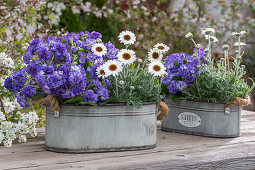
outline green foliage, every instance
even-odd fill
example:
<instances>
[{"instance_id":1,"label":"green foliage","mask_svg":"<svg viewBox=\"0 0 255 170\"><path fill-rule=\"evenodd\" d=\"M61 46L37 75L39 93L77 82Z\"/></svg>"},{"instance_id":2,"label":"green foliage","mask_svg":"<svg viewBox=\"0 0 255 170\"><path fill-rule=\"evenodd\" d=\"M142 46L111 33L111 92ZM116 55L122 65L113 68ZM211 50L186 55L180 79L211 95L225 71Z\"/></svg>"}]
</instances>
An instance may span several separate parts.
<instances>
[{"instance_id":1,"label":"green foliage","mask_svg":"<svg viewBox=\"0 0 255 170\"><path fill-rule=\"evenodd\" d=\"M133 105L138 108L140 108L143 102L154 102L159 100L160 98L161 82L161 78L159 77L155 77L153 76L149 73L147 68L141 67L135 68L134 64L130 66L125 65L122 72L116 78L112 76L111 75L110 80L113 86L109 89L110 93L110 97L108 102L111 103L126 103L129 105ZM124 81L124 84L120 84L122 83L119 81Z\"/></svg>"},{"instance_id":2,"label":"green foliage","mask_svg":"<svg viewBox=\"0 0 255 170\"><path fill-rule=\"evenodd\" d=\"M83 30L86 30L90 32L95 31L99 32L101 33L103 37L102 39L104 42L113 41L114 41L117 36L122 24L120 23L122 22L113 19L104 17L100 18L97 17L93 14L88 15L81 15L81 20L82 20L84 24L83 26Z\"/></svg>"},{"instance_id":3,"label":"green foliage","mask_svg":"<svg viewBox=\"0 0 255 170\"><path fill-rule=\"evenodd\" d=\"M217 103L225 103L228 101L234 101L236 97L245 98L246 98L253 87L249 87L249 86L243 79L239 79L235 74L235 72L222 72L218 70L214 69L212 69L206 68L209 70L204 70L202 76L197 76L193 84L191 84L189 88L185 91L183 91L184 97L185 100L200 101L210 102Z\"/></svg>"},{"instance_id":4,"label":"green foliage","mask_svg":"<svg viewBox=\"0 0 255 170\"><path fill-rule=\"evenodd\" d=\"M63 12L62 16L61 14L59 25L53 27L56 29L66 28L69 32L75 32L77 33L83 31L83 28L82 23L79 18L79 14L73 14L71 8L69 7L64 11Z\"/></svg>"}]
</instances>

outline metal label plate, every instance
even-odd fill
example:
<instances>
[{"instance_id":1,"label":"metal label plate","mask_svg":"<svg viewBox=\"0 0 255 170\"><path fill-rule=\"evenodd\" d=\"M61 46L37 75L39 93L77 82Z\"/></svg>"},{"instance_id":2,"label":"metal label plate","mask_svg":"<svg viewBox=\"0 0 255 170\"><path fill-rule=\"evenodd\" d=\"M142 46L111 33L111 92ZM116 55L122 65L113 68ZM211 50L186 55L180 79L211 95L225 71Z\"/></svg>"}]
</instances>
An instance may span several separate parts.
<instances>
[{"instance_id":1,"label":"metal label plate","mask_svg":"<svg viewBox=\"0 0 255 170\"><path fill-rule=\"evenodd\" d=\"M189 112L183 112L178 115L178 120L180 124L186 127L198 127L201 123L201 119L197 114Z\"/></svg>"}]
</instances>

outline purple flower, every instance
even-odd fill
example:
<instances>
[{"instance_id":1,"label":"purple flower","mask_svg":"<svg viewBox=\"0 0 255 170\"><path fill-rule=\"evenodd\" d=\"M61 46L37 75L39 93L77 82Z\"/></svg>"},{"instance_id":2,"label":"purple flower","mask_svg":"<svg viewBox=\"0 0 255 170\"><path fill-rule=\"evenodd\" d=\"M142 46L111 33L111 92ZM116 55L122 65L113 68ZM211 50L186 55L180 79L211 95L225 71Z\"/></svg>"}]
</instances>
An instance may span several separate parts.
<instances>
[{"instance_id":1,"label":"purple flower","mask_svg":"<svg viewBox=\"0 0 255 170\"><path fill-rule=\"evenodd\" d=\"M43 70L45 73L46 74L53 74L54 70L54 67L51 65L44 67Z\"/></svg>"},{"instance_id":2,"label":"purple flower","mask_svg":"<svg viewBox=\"0 0 255 170\"><path fill-rule=\"evenodd\" d=\"M47 78L47 81L48 87L52 88L56 88L62 85L63 83L61 75L55 74L51 74L53 75L49 75Z\"/></svg>"},{"instance_id":3,"label":"purple flower","mask_svg":"<svg viewBox=\"0 0 255 170\"><path fill-rule=\"evenodd\" d=\"M78 83L82 80L83 76L81 73L81 72L75 70L71 72L70 73L69 78L68 79L70 83L74 85Z\"/></svg>"},{"instance_id":4,"label":"purple flower","mask_svg":"<svg viewBox=\"0 0 255 170\"><path fill-rule=\"evenodd\" d=\"M64 90L66 91L62 94L62 98L68 98L66 99L72 98L76 95L70 90Z\"/></svg>"},{"instance_id":5,"label":"purple flower","mask_svg":"<svg viewBox=\"0 0 255 170\"><path fill-rule=\"evenodd\" d=\"M86 79L82 80L80 84L75 85L72 90L75 95L75 96L79 95L84 91L85 91L87 84Z\"/></svg>"},{"instance_id":6,"label":"purple flower","mask_svg":"<svg viewBox=\"0 0 255 170\"><path fill-rule=\"evenodd\" d=\"M109 43L103 44L106 46L107 50L107 55L103 56L108 58L105 59L109 59L112 60L116 59L116 56L120 50L116 48L115 47L111 42L107 42Z\"/></svg>"},{"instance_id":7,"label":"purple flower","mask_svg":"<svg viewBox=\"0 0 255 170\"><path fill-rule=\"evenodd\" d=\"M26 108L30 107L30 104L26 101L24 97L22 97L17 94L15 96L17 99L18 104L19 103L21 107L25 107Z\"/></svg>"},{"instance_id":8,"label":"purple flower","mask_svg":"<svg viewBox=\"0 0 255 170\"><path fill-rule=\"evenodd\" d=\"M94 31L90 33L88 37L90 39L101 39L102 37L103 36L99 33Z\"/></svg>"},{"instance_id":9,"label":"purple flower","mask_svg":"<svg viewBox=\"0 0 255 170\"><path fill-rule=\"evenodd\" d=\"M33 97L36 93L36 89L33 88L31 84L29 84L23 88L21 94L22 92L22 94L24 97L32 99Z\"/></svg>"},{"instance_id":10,"label":"purple flower","mask_svg":"<svg viewBox=\"0 0 255 170\"><path fill-rule=\"evenodd\" d=\"M19 92L22 87L23 89L23 87L27 80L26 75L26 71L25 73L24 69L22 69L18 71L16 70L15 69L12 75L14 80L14 90L15 92Z\"/></svg>"},{"instance_id":11,"label":"purple flower","mask_svg":"<svg viewBox=\"0 0 255 170\"><path fill-rule=\"evenodd\" d=\"M55 52L56 57L58 57L62 58L62 57L67 55L68 52L66 46L65 45L61 43L58 43L54 46L53 46L52 50L56 51Z\"/></svg>"},{"instance_id":12,"label":"purple flower","mask_svg":"<svg viewBox=\"0 0 255 170\"><path fill-rule=\"evenodd\" d=\"M78 49L77 47L72 47L71 50L71 52L75 53Z\"/></svg>"},{"instance_id":13,"label":"purple flower","mask_svg":"<svg viewBox=\"0 0 255 170\"><path fill-rule=\"evenodd\" d=\"M187 86L187 83L186 85L185 81L177 81L176 86L177 90L179 91L183 91L183 88L184 90Z\"/></svg>"},{"instance_id":14,"label":"purple flower","mask_svg":"<svg viewBox=\"0 0 255 170\"><path fill-rule=\"evenodd\" d=\"M190 85L194 80L197 74L198 69L197 69L199 65L202 66L202 64L200 60L197 56L196 50L194 50L195 54L192 56L188 55L184 53L178 53L170 54L172 55L166 57L165 62L166 72L169 74L163 79L162 83L166 84L168 89L170 93L174 93L175 95L178 91L182 91ZM200 49L200 54L199 54L204 60L205 56L201 56L204 54Z\"/></svg>"},{"instance_id":15,"label":"purple flower","mask_svg":"<svg viewBox=\"0 0 255 170\"><path fill-rule=\"evenodd\" d=\"M106 88L102 87L100 88L98 88L97 87L96 92L102 101L107 100L109 97L109 92Z\"/></svg>"},{"instance_id":16,"label":"purple flower","mask_svg":"<svg viewBox=\"0 0 255 170\"><path fill-rule=\"evenodd\" d=\"M36 40L35 38L29 46L27 51L31 51L33 53L37 51L38 49L38 45L41 43L43 43L43 39L37 38Z\"/></svg>"},{"instance_id":17,"label":"purple flower","mask_svg":"<svg viewBox=\"0 0 255 170\"><path fill-rule=\"evenodd\" d=\"M83 97L85 102L93 102L95 104L98 100L98 95L93 92L93 90L89 89L91 90L87 90L84 94Z\"/></svg>"},{"instance_id":18,"label":"purple flower","mask_svg":"<svg viewBox=\"0 0 255 170\"><path fill-rule=\"evenodd\" d=\"M31 51L27 51L23 57L23 61L25 64L29 64L31 59L33 58L33 55Z\"/></svg>"},{"instance_id":19,"label":"purple flower","mask_svg":"<svg viewBox=\"0 0 255 170\"><path fill-rule=\"evenodd\" d=\"M38 55L39 59L44 60L46 62L50 59L52 55L52 51L50 51L50 49L48 45L46 44L47 45L43 45L38 51Z\"/></svg>"},{"instance_id":20,"label":"purple flower","mask_svg":"<svg viewBox=\"0 0 255 170\"><path fill-rule=\"evenodd\" d=\"M9 76L5 79L4 86L4 87L10 91L10 92L14 92L14 86L13 79Z\"/></svg>"},{"instance_id":21,"label":"purple flower","mask_svg":"<svg viewBox=\"0 0 255 170\"><path fill-rule=\"evenodd\" d=\"M30 62L27 66L27 70L26 68L27 73L28 73L32 76L30 77L35 77L39 72L41 68L41 66L35 62L33 61L34 62Z\"/></svg>"}]
</instances>

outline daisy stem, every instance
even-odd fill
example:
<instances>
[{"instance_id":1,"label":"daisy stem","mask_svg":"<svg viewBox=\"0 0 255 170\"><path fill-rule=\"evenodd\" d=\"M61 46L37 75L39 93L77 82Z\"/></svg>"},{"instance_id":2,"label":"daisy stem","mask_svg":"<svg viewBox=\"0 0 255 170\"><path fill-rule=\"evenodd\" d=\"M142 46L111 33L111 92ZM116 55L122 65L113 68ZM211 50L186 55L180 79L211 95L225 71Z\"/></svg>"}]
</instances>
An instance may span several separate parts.
<instances>
[{"instance_id":1,"label":"daisy stem","mask_svg":"<svg viewBox=\"0 0 255 170\"><path fill-rule=\"evenodd\" d=\"M106 78L102 77L103 81L103 83L105 86L106 88L106 84L105 79Z\"/></svg>"},{"instance_id":2,"label":"daisy stem","mask_svg":"<svg viewBox=\"0 0 255 170\"><path fill-rule=\"evenodd\" d=\"M191 40L196 48L197 45L193 38Z\"/></svg>"},{"instance_id":3,"label":"daisy stem","mask_svg":"<svg viewBox=\"0 0 255 170\"><path fill-rule=\"evenodd\" d=\"M147 60L147 56L144 60L142 67L143 69L145 65L146 64L148 59Z\"/></svg>"},{"instance_id":4,"label":"daisy stem","mask_svg":"<svg viewBox=\"0 0 255 170\"><path fill-rule=\"evenodd\" d=\"M139 68L140 70L140 65L142 64L139 63L135 73L133 77L134 77L135 80L136 78L136 76L138 72Z\"/></svg>"},{"instance_id":5,"label":"daisy stem","mask_svg":"<svg viewBox=\"0 0 255 170\"><path fill-rule=\"evenodd\" d=\"M227 70L230 71L229 63L228 50L226 50L226 54L227 66L228 67Z\"/></svg>"},{"instance_id":6,"label":"daisy stem","mask_svg":"<svg viewBox=\"0 0 255 170\"><path fill-rule=\"evenodd\" d=\"M116 91L117 99L118 97L118 84L116 74L114 77L115 79Z\"/></svg>"},{"instance_id":7,"label":"daisy stem","mask_svg":"<svg viewBox=\"0 0 255 170\"><path fill-rule=\"evenodd\" d=\"M152 76L150 89L149 92L150 94L151 92L151 91L153 88L154 78L156 77Z\"/></svg>"},{"instance_id":8,"label":"daisy stem","mask_svg":"<svg viewBox=\"0 0 255 170\"><path fill-rule=\"evenodd\" d=\"M224 60L225 68L225 73L227 70L227 50L224 50L224 56L225 62Z\"/></svg>"}]
</instances>

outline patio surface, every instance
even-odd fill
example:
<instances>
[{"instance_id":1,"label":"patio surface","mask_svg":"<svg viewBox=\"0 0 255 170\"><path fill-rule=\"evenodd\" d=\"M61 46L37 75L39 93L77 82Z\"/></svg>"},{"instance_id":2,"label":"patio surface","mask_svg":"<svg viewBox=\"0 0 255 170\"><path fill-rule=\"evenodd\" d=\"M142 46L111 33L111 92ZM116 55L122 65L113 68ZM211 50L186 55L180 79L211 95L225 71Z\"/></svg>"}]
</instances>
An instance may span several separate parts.
<instances>
[{"instance_id":1,"label":"patio surface","mask_svg":"<svg viewBox=\"0 0 255 170\"><path fill-rule=\"evenodd\" d=\"M157 146L155 149L139 151L116 152L100 153L76 154L65 154L46 151L44 148L44 128L39 129L38 136L35 138L30 138L27 143L13 145L11 148L0 147L0 169L40 169L44 170L59 169L142 169L225 169L255 169L255 112L243 111L242 115L241 132L241 136L238 138L213 138L162 132L160 129L160 121L158 124Z\"/></svg>"}]
</instances>

